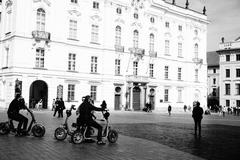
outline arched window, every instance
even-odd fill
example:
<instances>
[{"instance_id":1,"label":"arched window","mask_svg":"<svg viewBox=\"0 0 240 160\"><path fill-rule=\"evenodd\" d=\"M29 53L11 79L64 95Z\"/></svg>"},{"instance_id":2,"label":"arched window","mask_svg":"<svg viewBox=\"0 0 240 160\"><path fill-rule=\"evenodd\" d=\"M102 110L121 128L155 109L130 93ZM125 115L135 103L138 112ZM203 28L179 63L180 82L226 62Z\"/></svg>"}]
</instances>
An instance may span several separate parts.
<instances>
[{"instance_id":1,"label":"arched window","mask_svg":"<svg viewBox=\"0 0 240 160\"><path fill-rule=\"evenodd\" d=\"M115 44L120 46L121 44L121 27L120 26L116 26L115 35Z\"/></svg>"},{"instance_id":2,"label":"arched window","mask_svg":"<svg viewBox=\"0 0 240 160\"><path fill-rule=\"evenodd\" d=\"M151 33L150 35L149 48L150 53L152 51L153 53L154 49L154 34Z\"/></svg>"},{"instance_id":3,"label":"arched window","mask_svg":"<svg viewBox=\"0 0 240 160\"><path fill-rule=\"evenodd\" d=\"M133 46L134 48L138 48L138 45L139 33L137 30L134 30L133 41Z\"/></svg>"},{"instance_id":4,"label":"arched window","mask_svg":"<svg viewBox=\"0 0 240 160\"><path fill-rule=\"evenodd\" d=\"M41 8L40 7L37 11L37 30L40 31L45 31L45 15L46 15L45 11Z\"/></svg>"},{"instance_id":5,"label":"arched window","mask_svg":"<svg viewBox=\"0 0 240 160\"><path fill-rule=\"evenodd\" d=\"M194 52L195 58L198 58L198 46L197 42L194 46Z\"/></svg>"}]
</instances>

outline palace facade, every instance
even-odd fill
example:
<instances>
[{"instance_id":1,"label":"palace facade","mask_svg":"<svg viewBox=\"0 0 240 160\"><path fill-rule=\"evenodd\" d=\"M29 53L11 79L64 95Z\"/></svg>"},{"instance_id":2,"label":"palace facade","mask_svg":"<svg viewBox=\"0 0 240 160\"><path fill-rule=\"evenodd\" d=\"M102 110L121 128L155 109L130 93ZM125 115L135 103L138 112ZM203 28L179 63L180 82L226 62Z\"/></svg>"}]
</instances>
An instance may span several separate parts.
<instances>
[{"instance_id":1,"label":"palace facade","mask_svg":"<svg viewBox=\"0 0 240 160\"><path fill-rule=\"evenodd\" d=\"M200 101L202 107L207 107L207 77L206 46L207 26L208 22L205 7L201 13L190 9L188 0L186 0L186 5L182 7L177 5L175 1L169 2L162 0L57 0L24 0L24 4L21 0L1 0L0 5L0 102L0 108L6 108L14 97L16 88L20 88L24 97L30 108L34 108L35 104L41 99L43 100L43 108L51 109L52 100L58 97L63 98L67 108L72 104L80 105L84 95L91 95L97 107L105 99L110 110L141 110L147 102L151 103L155 111L163 110L167 112L167 106L171 104L173 111L182 111L184 105L191 106L195 100Z\"/></svg>"}]
</instances>

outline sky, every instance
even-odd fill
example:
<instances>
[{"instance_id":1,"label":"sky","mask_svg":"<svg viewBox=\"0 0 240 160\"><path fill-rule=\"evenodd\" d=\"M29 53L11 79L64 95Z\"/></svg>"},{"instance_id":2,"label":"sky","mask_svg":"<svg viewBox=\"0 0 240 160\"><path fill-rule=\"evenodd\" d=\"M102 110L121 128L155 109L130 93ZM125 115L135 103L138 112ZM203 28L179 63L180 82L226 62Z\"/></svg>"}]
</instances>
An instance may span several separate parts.
<instances>
[{"instance_id":1,"label":"sky","mask_svg":"<svg viewBox=\"0 0 240 160\"><path fill-rule=\"evenodd\" d=\"M207 33L207 51L215 51L219 49L219 44L221 41L221 37L224 37L226 43L228 41L233 41L237 38L240 37L240 0L189 0L189 8L197 11L202 12L204 4L206 7L207 12L206 10L207 17L210 22L210 24L208 24ZM185 6L186 0L175 0L175 4L186 7ZM166 1L172 2L172 0L168 0Z\"/></svg>"}]
</instances>

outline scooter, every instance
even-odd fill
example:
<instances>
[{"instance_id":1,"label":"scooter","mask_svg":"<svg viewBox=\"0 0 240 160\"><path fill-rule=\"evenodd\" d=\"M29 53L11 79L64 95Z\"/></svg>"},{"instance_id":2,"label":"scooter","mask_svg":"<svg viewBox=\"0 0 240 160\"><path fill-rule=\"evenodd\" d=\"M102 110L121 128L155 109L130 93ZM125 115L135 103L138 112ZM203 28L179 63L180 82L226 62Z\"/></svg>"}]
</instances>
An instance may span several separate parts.
<instances>
[{"instance_id":1,"label":"scooter","mask_svg":"<svg viewBox=\"0 0 240 160\"><path fill-rule=\"evenodd\" d=\"M34 112L30 110L26 107L25 109L30 113L31 119L31 121L27 129L27 133L24 134L32 135L36 137L43 137L45 133L45 127L41 124L36 122L35 117L33 113ZM1 122L0 125L0 135L6 135L10 133L10 132L15 133L17 132L17 130L14 126L13 124L13 120L11 119L10 119L6 122Z\"/></svg>"},{"instance_id":2,"label":"scooter","mask_svg":"<svg viewBox=\"0 0 240 160\"><path fill-rule=\"evenodd\" d=\"M64 124L60 125L59 127L55 129L54 136L57 140L62 141L66 139L67 135L70 135L70 137L73 133L73 131L71 131L68 124L68 120L71 115L72 115L72 110L76 110L75 105L72 105L69 110L66 110L66 116L67 114ZM72 126L75 127L76 127L76 123L73 123Z\"/></svg>"},{"instance_id":3,"label":"scooter","mask_svg":"<svg viewBox=\"0 0 240 160\"><path fill-rule=\"evenodd\" d=\"M94 128L85 124L81 127L79 129L75 130L71 136L71 141L75 144L79 144L83 142L88 140L92 140L97 137L97 129ZM112 129L109 123L108 119L110 115L111 114L107 111L109 110L106 110L102 111L103 118L104 116L104 119L102 119L98 120L101 126L102 124L103 128L102 135L103 138L107 138L110 143L115 143L118 139L118 133L116 130Z\"/></svg>"}]
</instances>

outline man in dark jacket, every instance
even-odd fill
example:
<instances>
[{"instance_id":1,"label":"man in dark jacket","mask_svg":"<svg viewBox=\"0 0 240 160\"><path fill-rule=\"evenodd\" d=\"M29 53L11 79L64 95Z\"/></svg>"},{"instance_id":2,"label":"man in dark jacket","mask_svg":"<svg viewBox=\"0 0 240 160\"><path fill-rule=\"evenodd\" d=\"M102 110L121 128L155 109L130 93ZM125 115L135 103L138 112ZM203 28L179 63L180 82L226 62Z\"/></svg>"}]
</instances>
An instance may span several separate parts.
<instances>
[{"instance_id":1,"label":"man in dark jacket","mask_svg":"<svg viewBox=\"0 0 240 160\"><path fill-rule=\"evenodd\" d=\"M10 104L7 112L8 116L8 118L19 122L18 125L17 129L17 133L16 136L22 135L27 133L27 132L26 129L27 131L28 118L27 118L18 112L22 109L26 109L25 102L23 98L22 98L20 93L16 93L15 97ZM23 124L23 130L21 129L22 127Z\"/></svg>"},{"instance_id":2,"label":"man in dark jacket","mask_svg":"<svg viewBox=\"0 0 240 160\"><path fill-rule=\"evenodd\" d=\"M85 125L91 126L98 129L97 144L104 144L106 143L102 141L102 126L97 123L97 122L93 120L92 115L92 111L104 111L104 109L102 108L98 108L94 106L91 104L91 100L90 96L86 96L84 100L83 101L83 102L79 107L78 111L80 115L79 115L78 119L78 123L83 124L87 124Z\"/></svg>"},{"instance_id":3,"label":"man in dark jacket","mask_svg":"<svg viewBox=\"0 0 240 160\"><path fill-rule=\"evenodd\" d=\"M192 116L193 117L195 124L195 135L197 135L197 128L199 128L199 136L201 136L201 121L203 117L203 113L204 113L202 108L200 107L200 103L198 102L196 102L195 105L194 109L193 107Z\"/></svg>"}]
</instances>

